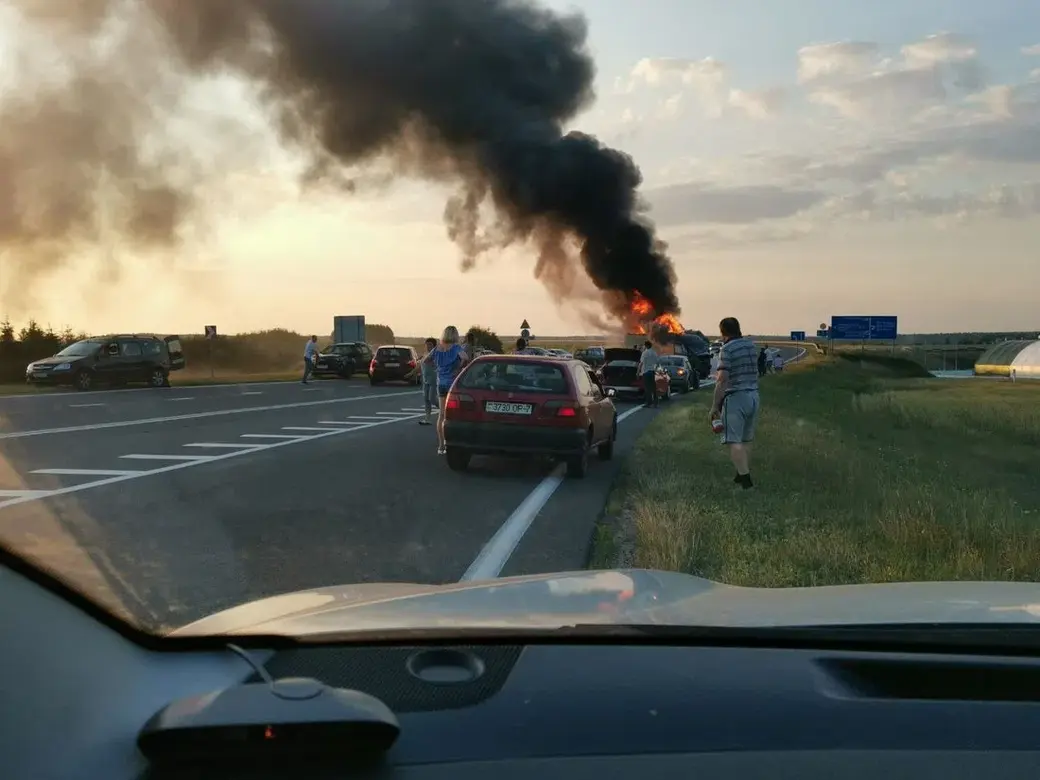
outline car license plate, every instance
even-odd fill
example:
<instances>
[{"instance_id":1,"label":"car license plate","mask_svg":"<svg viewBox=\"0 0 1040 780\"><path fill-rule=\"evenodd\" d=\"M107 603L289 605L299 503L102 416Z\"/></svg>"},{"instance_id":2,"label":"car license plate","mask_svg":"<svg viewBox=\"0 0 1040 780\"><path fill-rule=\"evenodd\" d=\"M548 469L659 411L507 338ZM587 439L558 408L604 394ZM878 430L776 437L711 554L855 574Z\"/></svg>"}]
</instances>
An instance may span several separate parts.
<instances>
[{"instance_id":1,"label":"car license plate","mask_svg":"<svg viewBox=\"0 0 1040 780\"><path fill-rule=\"evenodd\" d=\"M517 403L493 402L490 401L485 403L485 411L493 413L524 415L531 415L533 406L531 404Z\"/></svg>"},{"instance_id":2,"label":"car license plate","mask_svg":"<svg viewBox=\"0 0 1040 780\"><path fill-rule=\"evenodd\" d=\"M48 375L44 372L33 372L32 374L33 378L40 379L44 378Z\"/></svg>"},{"instance_id":3,"label":"car license plate","mask_svg":"<svg viewBox=\"0 0 1040 780\"><path fill-rule=\"evenodd\" d=\"M401 365L400 364L395 362L393 363L388 363L384 364L385 369L386 368L397 368Z\"/></svg>"}]
</instances>

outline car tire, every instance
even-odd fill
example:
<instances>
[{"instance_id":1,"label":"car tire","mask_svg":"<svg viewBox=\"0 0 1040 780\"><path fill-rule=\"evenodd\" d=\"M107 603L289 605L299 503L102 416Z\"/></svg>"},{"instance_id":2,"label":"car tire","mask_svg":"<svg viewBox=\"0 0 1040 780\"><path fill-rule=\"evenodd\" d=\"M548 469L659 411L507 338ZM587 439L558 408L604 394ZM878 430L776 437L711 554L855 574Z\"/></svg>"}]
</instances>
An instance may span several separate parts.
<instances>
[{"instance_id":1,"label":"car tire","mask_svg":"<svg viewBox=\"0 0 1040 780\"><path fill-rule=\"evenodd\" d=\"M585 477L587 473L589 464L588 451L586 450L580 454L569 458L566 463L566 471L567 477L572 478L580 479Z\"/></svg>"},{"instance_id":2,"label":"car tire","mask_svg":"<svg viewBox=\"0 0 1040 780\"><path fill-rule=\"evenodd\" d=\"M446 462L450 469L454 471L465 471L469 465L471 457L471 453L461 450L449 447L446 451Z\"/></svg>"},{"instance_id":3,"label":"car tire","mask_svg":"<svg viewBox=\"0 0 1040 780\"><path fill-rule=\"evenodd\" d=\"M81 370L74 376L73 383L75 388L80 391L89 391L93 386L93 380L94 378L92 372L85 370Z\"/></svg>"},{"instance_id":4,"label":"car tire","mask_svg":"<svg viewBox=\"0 0 1040 780\"><path fill-rule=\"evenodd\" d=\"M151 370L149 374L149 385L154 388L163 388L169 386L169 380L168 375L162 368L156 367Z\"/></svg>"}]
</instances>

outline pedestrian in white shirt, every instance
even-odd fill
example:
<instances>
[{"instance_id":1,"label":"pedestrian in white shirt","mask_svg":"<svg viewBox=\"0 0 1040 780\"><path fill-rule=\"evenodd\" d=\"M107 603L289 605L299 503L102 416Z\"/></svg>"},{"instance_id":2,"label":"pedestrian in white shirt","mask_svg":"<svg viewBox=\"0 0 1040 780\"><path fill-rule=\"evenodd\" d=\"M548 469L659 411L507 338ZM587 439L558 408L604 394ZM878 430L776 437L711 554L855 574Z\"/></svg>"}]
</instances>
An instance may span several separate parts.
<instances>
[{"instance_id":1,"label":"pedestrian in white shirt","mask_svg":"<svg viewBox=\"0 0 1040 780\"><path fill-rule=\"evenodd\" d=\"M317 335L312 335L310 339L305 345L304 360L304 371L302 381L303 384L307 384L313 371L318 350L316 343L317 339Z\"/></svg>"}]
</instances>

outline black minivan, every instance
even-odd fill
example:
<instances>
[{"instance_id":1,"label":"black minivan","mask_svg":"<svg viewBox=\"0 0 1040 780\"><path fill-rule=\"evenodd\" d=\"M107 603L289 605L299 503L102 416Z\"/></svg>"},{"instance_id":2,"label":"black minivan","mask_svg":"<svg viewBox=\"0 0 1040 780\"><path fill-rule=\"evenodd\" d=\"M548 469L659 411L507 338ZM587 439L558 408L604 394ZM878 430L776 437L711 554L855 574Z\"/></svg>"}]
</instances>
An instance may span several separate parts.
<instances>
[{"instance_id":1,"label":"black minivan","mask_svg":"<svg viewBox=\"0 0 1040 780\"><path fill-rule=\"evenodd\" d=\"M145 383L154 387L169 387L169 372L183 369L186 364L179 336L160 337L145 335L116 335L85 339L69 345L51 357L35 361L26 367L26 382L35 385L47 386L70 385L81 391L89 390L98 385L119 386L134 383Z\"/></svg>"}]
</instances>

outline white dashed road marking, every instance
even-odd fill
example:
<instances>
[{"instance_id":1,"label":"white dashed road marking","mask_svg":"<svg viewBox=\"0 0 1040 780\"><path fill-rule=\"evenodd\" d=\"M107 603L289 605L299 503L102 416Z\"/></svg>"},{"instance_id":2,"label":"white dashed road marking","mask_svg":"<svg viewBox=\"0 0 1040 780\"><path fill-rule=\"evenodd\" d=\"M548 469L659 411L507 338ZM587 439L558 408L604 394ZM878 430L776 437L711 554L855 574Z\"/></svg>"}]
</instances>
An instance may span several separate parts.
<instances>
[{"instance_id":1,"label":"white dashed road marking","mask_svg":"<svg viewBox=\"0 0 1040 780\"><path fill-rule=\"evenodd\" d=\"M210 411L141 419L88 424L55 428L5 432L0 433L0 440L44 435L127 427L194 419L199 419L232 415L274 411L369 400L378 400L397 397L415 395L420 391L405 391L397 393L388 393L308 401L303 401L281 404Z\"/></svg>"},{"instance_id":2,"label":"white dashed road marking","mask_svg":"<svg viewBox=\"0 0 1040 780\"><path fill-rule=\"evenodd\" d=\"M7 507L36 501L56 496L61 496L146 477L169 473L238 457L249 456L259 452L293 445L304 442L332 437L417 419L423 415L418 414L407 417L385 417L369 424L322 429L320 433L309 436L292 436L269 434L242 434L243 438L275 439L269 442L253 446L241 447L212 456L199 456L148 454L133 454L120 456L125 459L149 460L158 461L164 460L177 461L169 465L161 466L153 469L136 471L114 471L66 469L42 469L33 473L68 474L80 474L91 476L112 475L105 478L51 490L16 490L0 491L0 509Z\"/></svg>"},{"instance_id":3,"label":"white dashed road marking","mask_svg":"<svg viewBox=\"0 0 1040 780\"><path fill-rule=\"evenodd\" d=\"M176 455L170 454L128 454L119 456L121 459L144 460L154 460L159 461L163 460L180 461L197 461L208 460L211 456Z\"/></svg>"},{"instance_id":4,"label":"white dashed road marking","mask_svg":"<svg viewBox=\"0 0 1040 780\"><path fill-rule=\"evenodd\" d=\"M242 443L207 442L199 442L197 443L189 443L182 446L187 447L217 449L230 449L253 448L264 445L254 445Z\"/></svg>"},{"instance_id":5,"label":"white dashed road marking","mask_svg":"<svg viewBox=\"0 0 1040 780\"><path fill-rule=\"evenodd\" d=\"M329 429L325 428L301 426L285 426L281 428L281 430L290 431L322 432L325 432Z\"/></svg>"},{"instance_id":6,"label":"white dashed road marking","mask_svg":"<svg viewBox=\"0 0 1040 780\"><path fill-rule=\"evenodd\" d=\"M103 407L106 405L103 403L88 403L86 404L70 404L69 408L86 408Z\"/></svg>"},{"instance_id":7,"label":"white dashed road marking","mask_svg":"<svg viewBox=\"0 0 1040 780\"><path fill-rule=\"evenodd\" d=\"M142 473L138 470L93 469L51 468L53 469L39 469L29 472L34 474L67 476L116 476L129 475Z\"/></svg>"}]
</instances>

